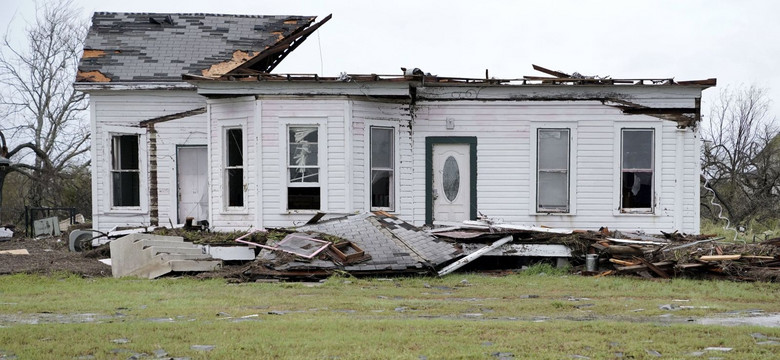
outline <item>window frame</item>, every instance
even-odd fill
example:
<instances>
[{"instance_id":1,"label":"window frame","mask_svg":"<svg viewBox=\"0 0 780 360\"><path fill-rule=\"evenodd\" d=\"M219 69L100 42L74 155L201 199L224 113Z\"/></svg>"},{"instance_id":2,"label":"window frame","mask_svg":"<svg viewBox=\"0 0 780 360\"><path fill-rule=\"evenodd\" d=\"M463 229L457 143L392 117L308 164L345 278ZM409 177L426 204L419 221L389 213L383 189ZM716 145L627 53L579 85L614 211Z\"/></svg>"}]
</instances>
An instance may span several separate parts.
<instances>
[{"instance_id":1,"label":"window frame","mask_svg":"<svg viewBox=\"0 0 780 360\"><path fill-rule=\"evenodd\" d=\"M391 212L395 211L396 205L396 193L397 186L396 182L397 152L397 146L396 142L397 136L397 128L393 126L373 124L368 124L367 156L368 162L368 183L367 187L369 207L371 211L386 211ZM391 134L390 147L390 158L391 166L388 168L375 167L373 161L373 132L375 129L382 130L389 130ZM389 189L388 207L378 206L374 206L373 201L373 187L372 180L374 171L390 171L390 177L388 185Z\"/></svg>"},{"instance_id":2,"label":"window frame","mask_svg":"<svg viewBox=\"0 0 780 360\"><path fill-rule=\"evenodd\" d=\"M657 169L656 163L657 159L656 153L658 146L656 142L658 133L656 129L652 127L621 127L619 134L619 152L618 165L619 169L618 178L618 207L621 213L633 213L652 214L656 207L656 195L657 179L656 175ZM650 142L651 146L650 153L650 168L624 168L623 164L624 146L624 134L628 131L645 132L649 131L652 137ZM624 207L623 200L623 188L624 174L627 172L632 172L650 173L651 182L650 187L650 207Z\"/></svg>"},{"instance_id":3,"label":"window frame","mask_svg":"<svg viewBox=\"0 0 780 360\"><path fill-rule=\"evenodd\" d=\"M665 201L663 197L661 181L661 174L664 170L664 164L662 156L662 147L665 137L664 130L666 126L674 128L674 124L667 124L662 120L648 120L624 121L615 121L613 124L613 168L612 179L613 179L611 192L613 197L612 204L612 214L617 217L652 216L656 217L662 216L664 212L661 205ZM638 210L634 208L629 208L625 209L621 208L622 200L622 174L621 170L622 148L622 129L654 129L653 154L654 158L653 165L654 169L652 189L653 194L652 211Z\"/></svg>"},{"instance_id":4,"label":"window frame","mask_svg":"<svg viewBox=\"0 0 780 360\"><path fill-rule=\"evenodd\" d=\"M223 211L229 212L242 211L246 209L247 203L247 173L246 169L247 159L247 144L246 127L242 124L227 124L222 126L221 137L221 147L223 154L222 159L222 181L223 185L222 204ZM238 169L242 170L242 187L241 191L242 197L242 206L230 206L230 189L229 174L230 170L236 170ZM241 141L242 161L240 166L233 166L229 165L229 155L230 143L228 137L228 133L232 130L241 130Z\"/></svg>"},{"instance_id":5,"label":"window frame","mask_svg":"<svg viewBox=\"0 0 780 360\"><path fill-rule=\"evenodd\" d=\"M279 157L280 181L280 195L281 197L279 202L281 214L314 214L318 212L328 212L328 207L327 198L328 193L327 188L327 173L328 169L327 162L328 158L327 135L327 117L318 117L302 118L298 117L292 118L280 118L278 126L279 132L279 147L281 152ZM292 186L289 177L289 151L290 147L289 138L289 127L317 127L318 141L318 160L319 174L317 183L296 183ZM288 209L288 202L289 188L292 187L318 187L320 190L320 209Z\"/></svg>"},{"instance_id":6,"label":"window frame","mask_svg":"<svg viewBox=\"0 0 780 360\"><path fill-rule=\"evenodd\" d=\"M547 121L532 121L529 128L528 137L529 148L527 153L530 154L528 160L529 178L527 187L529 195L527 202L528 210L528 214L532 216L561 216L565 217L570 216L575 216L577 213L577 191L576 191L578 172L577 164L578 144L578 123L573 121L557 121L553 122ZM568 181L567 185L568 197L568 212L554 211L548 211L548 209L539 209L538 205L538 129L565 129L569 131ZM525 152L516 154L518 156L524 156Z\"/></svg>"},{"instance_id":7,"label":"window frame","mask_svg":"<svg viewBox=\"0 0 780 360\"><path fill-rule=\"evenodd\" d=\"M535 158L536 164L536 189L535 204L537 213L545 213L566 214L570 212L571 204L571 180L570 176L571 170L571 160L572 156L571 147L572 140L571 133L571 129L562 127L540 127L536 129L536 154ZM540 138L541 132L546 130L553 131L566 131L567 135L566 150L566 159L567 161L565 169L541 169L539 154ZM540 203L540 189L541 183L540 179L542 173L566 173L566 179L565 187L566 195L566 204L564 208L545 208Z\"/></svg>"},{"instance_id":8,"label":"window frame","mask_svg":"<svg viewBox=\"0 0 780 360\"><path fill-rule=\"evenodd\" d=\"M137 134L115 134L110 137L111 149L110 174L111 182L110 186L111 190L111 203L113 208L140 208L141 195L140 190L141 172L140 168L141 164L140 153L140 136ZM137 176L138 187L134 190L138 191L136 195L137 200L137 204L129 205L117 205L116 202L117 195L115 192L115 174L136 174ZM122 147L122 142L118 140L124 137L131 137L135 139L135 145L136 169L126 169L122 168L124 151ZM119 153L118 158L116 153L117 149Z\"/></svg>"},{"instance_id":9,"label":"window frame","mask_svg":"<svg viewBox=\"0 0 780 360\"><path fill-rule=\"evenodd\" d=\"M96 202L104 204L100 206L106 214L148 215L149 204L148 175L148 137L146 129L133 127L115 126L103 126L101 133L104 134L102 143L108 162L104 162L107 170L103 172L103 183L108 185L102 187L108 196L102 196L99 193ZM126 135L138 135L139 187L139 206L115 206L113 202L113 166L112 162L113 154L113 138L117 136L123 136Z\"/></svg>"}]
</instances>

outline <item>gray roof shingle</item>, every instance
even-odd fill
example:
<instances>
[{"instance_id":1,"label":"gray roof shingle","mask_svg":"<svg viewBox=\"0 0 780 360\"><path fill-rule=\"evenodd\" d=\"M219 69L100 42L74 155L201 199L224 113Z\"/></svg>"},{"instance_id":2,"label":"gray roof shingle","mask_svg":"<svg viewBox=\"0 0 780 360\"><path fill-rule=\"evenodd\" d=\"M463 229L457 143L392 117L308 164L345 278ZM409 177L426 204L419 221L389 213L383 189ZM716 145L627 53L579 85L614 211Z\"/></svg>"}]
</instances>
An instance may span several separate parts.
<instances>
[{"instance_id":1,"label":"gray roof shingle","mask_svg":"<svg viewBox=\"0 0 780 360\"><path fill-rule=\"evenodd\" d=\"M213 65L228 61L241 54L245 58L263 50L295 32L310 25L314 20L314 16L260 16L238 15L151 13L115 13L99 12L94 14L91 27L85 41L84 54L80 62L77 82L179 82L183 73L200 75Z\"/></svg>"}]
</instances>

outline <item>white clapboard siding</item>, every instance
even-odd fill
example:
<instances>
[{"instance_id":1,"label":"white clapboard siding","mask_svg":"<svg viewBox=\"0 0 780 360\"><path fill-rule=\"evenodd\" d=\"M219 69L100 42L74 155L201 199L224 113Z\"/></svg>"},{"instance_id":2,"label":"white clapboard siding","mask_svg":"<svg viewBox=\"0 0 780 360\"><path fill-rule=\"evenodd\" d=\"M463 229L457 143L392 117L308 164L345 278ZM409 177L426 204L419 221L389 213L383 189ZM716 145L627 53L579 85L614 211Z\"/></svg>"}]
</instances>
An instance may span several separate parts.
<instances>
[{"instance_id":1,"label":"white clapboard siding","mask_svg":"<svg viewBox=\"0 0 780 360\"><path fill-rule=\"evenodd\" d=\"M676 225L684 232L698 233L698 209L693 188L698 186L698 154L695 148L696 137L694 131L689 129L683 131L684 140L682 149L677 149L676 123L642 115L625 115L618 109L593 101L547 101L543 102L517 101L457 101L453 102L422 102L417 104L414 126L414 209L412 221L419 225L425 222L425 138L429 136L477 136L478 210L488 216L497 218L507 222L582 229L597 229L603 225L613 229L633 230L640 229L649 232L674 230ZM548 126L555 126L556 122L576 125L576 170L577 176L571 200L577 203L574 213L566 215L535 215L531 210L535 201L532 197L531 171L534 160L531 156L531 125L538 121ZM627 126L634 122L660 125L660 155L656 160L656 206L654 214L632 215L616 213L615 192L620 187L614 170L616 147L620 146L616 131L616 124ZM678 151L683 153L683 168L678 180L676 166ZM675 192L678 181L682 182L684 195L682 200L675 200ZM684 212L682 224L674 224L677 212ZM446 130L446 120L454 121L455 129Z\"/></svg>"},{"instance_id":2,"label":"white clapboard siding","mask_svg":"<svg viewBox=\"0 0 780 360\"><path fill-rule=\"evenodd\" d=\"M261 129L262 183L262 202L260 206L262 210L263 227L276 227L298 225L307 221L314 215L313 211L290 212L286 210L286 198L287 174L286 170L287 148L286 124L291 123L305 124L310 123L322 123L319 129L321 138L327 142L319 145L320 160L322 205L324 211L334 214L343 214L348 212L348 194L350 190L347 185L347 177L352 176L351 171L350 159L346 154L345 145L348 141L346 129L346 110L348 106L348 100L344 98L333 98L327 99L306 98L286 99L262 98L258 100L261 111Z\"/></svg>"},{"instance_id":3,"label":"white clapboard siding","mask_svg":"<svg viewBox=\"0 0 780 360\"><path fill-rule=\"evenodd\" d=\"M240 97L240 98L209 100L209 121L210 207L210 225L218 231L243 230L249 230L256 226L256 210L258 205L257 192L257 139L255 121L255 109L256 103L253 97ZM236 209L227 207L225 176L223 168L226 158L225 127L238 127L242 129L243 141L244 207Z\"/></svg>"},{"instance_id":4,"label":"white clapboard siding","mask_svg":"<svg viewBox=\"0 0 780 360\"><path fill-rule=\"evenodd\" d=\"M384 102L354 101L352 105L352 124L353 190L353 206L355 211L370 211L370 135L369 126L391 126L395 128L397 137L395 152L396 150L395 171L396 183L394 203L394 209L390 212L402 218L412 218L415 200L413 194L413 174L414 170L412 153L411 116L409 104Z\"/></svg>"},{"instance_id":5,"label":"white clapboard siding","mask_svg":"<svg viewBox=\"0 0 780 360\"><path fill-rule=\"evenodd\" d=\"M93 225L97 230L106 231L117 226L148 226L150 222L148 207L137 211L123 211L111 209L111 188L109 178L111 163L111 153L109 133L118 129L139 129L139 122L163 116L191 110L205 106L205 99L192 91L180 90L176 91L96 91L90 93L90 108L92 121L93 213ZM166 130L177 125L169 124L157 125L158 160L159 218L161 224L168 221L172 215L174 223L176 216L176 202L170 198L170 191L175 192L175 171L170 172L175 153L175 144L205 144L206 118L202 115L188 119L173 120L186 123L186 127L172 131ZM148 189L148 158L141 158L141 162L147 172L141 174L142 186ZM141 195L148 205L149 197L148 191L142 191ZM148 146L148 143L141 143L141 147Z\"/></svg>"}]
</instances>

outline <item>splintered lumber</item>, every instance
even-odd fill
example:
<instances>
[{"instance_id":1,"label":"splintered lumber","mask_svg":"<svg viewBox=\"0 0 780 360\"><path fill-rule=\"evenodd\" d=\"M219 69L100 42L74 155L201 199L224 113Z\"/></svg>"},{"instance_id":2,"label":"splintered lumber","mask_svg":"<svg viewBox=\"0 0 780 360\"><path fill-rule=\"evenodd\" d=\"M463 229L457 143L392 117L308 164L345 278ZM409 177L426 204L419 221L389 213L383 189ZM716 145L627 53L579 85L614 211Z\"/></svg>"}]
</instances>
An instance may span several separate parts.
<instances>
[{"instance_id":1,"label":"splintered lumber","mask_svg":"<svg viewBox=\"0 0 780 360\"><path fill-rule=\"evenodd\" d=\"M667 278L666 279L670 278L670 277L666 272L662 270L657 266L653 264L642 258L635 259L641 262L645 265L652 271L663 278Z\"/></svg>"},{"instance_id":2,"label":"splintered lumber","mask_svg":"<svg viewBox=\"0 0 780 360\"><path fill-rule=\"evenodd\" d=\"M625 266L632 266L637 265L641 262L635 261L628 261L612 258L610 258L609 261L615 264Z\"/></svg>"},{"instance_id":3,"label":"splintered lumber","mask_svg":"<svg viewBox=\"0 0 780 360\"><path fill-rule=\"evenodd\" d=\"M622 239L612 238L608 238L606 239L612 242L627 244L648 245L666 245L669 243L667 242L654 241L644 240L640 240Z\"/></svg>"},{"instance_id":4,"label":"splintered lumber","mask_svg":"<svg viewBox=\"0 0 780 360\"><path fill-rule=\"evenodd\" d=\"M614 256L617 255L628 256L626 257L642 256L643 254L642 250L633 247L627 246L618 245L614 245L607 248L606 251L609 254Z\"/></svg>"},{"instance_id":5,"label":"splintered lumber","mask_svg":"<svg viewBox=\"0 0 780 360\"><path fill-rule=\"evenodd\" d=\"M644 264L629 266L621 267L616 267L616 270L621 271L639 271L648 269L648 266ZM664 262L651 263L656 267L661 267L673 265L674 263L670 261L662 261Z\"/></svg>"},{"instance_id":6,"label":"splintered lumber","mask_svg":"<svg viewBox=\"0 0 780 360\"><path fill-rule=\"evenodd\" d=\"M713 255L701 256L698 260L705 261L715 261L734 260L738 260L743 256L741 255L738 254L734 255Z\"/></svg>"},{"instance_id":7,"label":"splintered lumber","mask_svg":"<svg viewBox=\"0 0 780 360\"><path fill-rule=\"evenodd\" d=\"M500 239L489 245L484 247L453 263L447 266L438 272L438 276L443 276L452 272L462 267L485 254L513 240L513 236L507 236Z\"/></svg>"}]
</instances>

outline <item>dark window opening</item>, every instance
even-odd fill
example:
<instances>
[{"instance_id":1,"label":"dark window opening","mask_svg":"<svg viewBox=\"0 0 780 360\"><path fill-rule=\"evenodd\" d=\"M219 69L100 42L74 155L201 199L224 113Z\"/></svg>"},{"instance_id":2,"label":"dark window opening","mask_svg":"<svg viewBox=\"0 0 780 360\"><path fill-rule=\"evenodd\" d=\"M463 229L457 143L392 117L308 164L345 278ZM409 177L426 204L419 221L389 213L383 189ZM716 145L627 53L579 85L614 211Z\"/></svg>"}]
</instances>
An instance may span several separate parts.
<instances>
[{"instance_id":1,"label":"dark window opening","mask_svg":"<svg viewBox=\"0 0 780 360\"><path fill-rule=\"evenodd\" d=\"M244 206L244 180L243 157L243 144L242 129L228 129L226 132L226 146L227 156L225 169L226 175L226 179L227 207L240 207Z\"/></svg>"},{"instance_id":2,"label":"dark window opening","mask_svg":"<svg viewBox=\"0 0 780 360\"><path fill-rule=\"evenodd\" d=\"M628 171L623 173L623 177L622 181L623 185L622 194L622 208L652 208L652 173L648 172L632 172Z\"/></svg>"},{"instance_id":3,"label":"dark window opening","mask_svg":"<svg viewBox=\"0 0 780 360\"><path fill-rule=\"evenodd\" d=\"M139 156L139 135L120 135L112 137L112 167L111 171L112 179L112 200L113 206L140 206L140 179Z\"/></svg>"},{"instance_id":4,"label":"dark window opening","mask_svg":"<svg viewBox=\"0 0 780 360\"><path fill-rule=\"evenodd\" d=\"M320 187L289 187L287 199L288 209L293 210L320 210Z\"/></svg>"}]
</instances>

